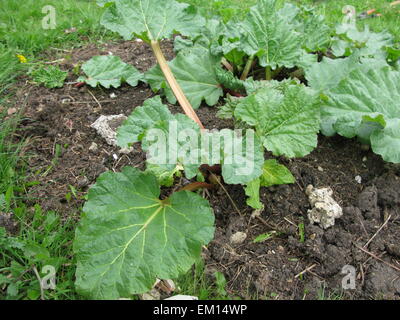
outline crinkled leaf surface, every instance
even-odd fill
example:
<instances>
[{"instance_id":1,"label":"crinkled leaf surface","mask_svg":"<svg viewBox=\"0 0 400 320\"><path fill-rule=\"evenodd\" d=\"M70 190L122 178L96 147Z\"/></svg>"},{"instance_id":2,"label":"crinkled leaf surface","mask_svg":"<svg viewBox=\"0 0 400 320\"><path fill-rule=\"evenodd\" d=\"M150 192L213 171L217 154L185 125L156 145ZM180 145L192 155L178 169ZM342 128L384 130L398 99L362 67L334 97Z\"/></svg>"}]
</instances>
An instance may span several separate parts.
<instances>
[{"instance_id":1,"label":"crinkled leaf surface","mask_svg":"<svg viewBox=\"0 0 400 320\"><path fill-rule=\"evenodd\" d=\"M37 69L32 71L30 74L32 77L34 82L41 84L48 88L59 88L63 87L65 79L67 78L68 74L68 72L60 70L58 67L54 66L50 66L45 68L44 67L40 67Z\"/></svg>"},{"instance_id":2,"label":"crinkled leaf surface","mask_svg":"<svg viewBox=\"0 0 400 320\"><path fill-rule=\"evenodd\" d=\"M226 99L225 100L225 104L219 107L218 108L217 117L221 119L234 119L234 112L238 103L240 102L240 98L228 95ZM236 124L235 127L237 127Z\"/></svg>"},{"instance_id":3,"label":"crinkled leaf surface","mask_svg":"<svg viewBox=\"0 0 400 320\"><path fill-rule=\"evenodd\" d=\"M296 85L300 83L298 79L294 78L295 79L285 79L281 81L273 80L253 80L252 78L248 78L243 84L245 88L248 95L255 93L259 90L263 88L268 88L275 89L281 92L285 92L289 86Z\"/></svg>"},{"instance_id":4,"label":"crinkled leaf surface","mask_svg":"<svg viewBox=\"0 0 400 320\"><path fill-rule=\"evenodd\" d=\"M296 31L296 27L291 22L289 18L285 19L285 17L278 12L277 7L276 0L259 0L256 6L252 7L247 17L236 26L241 30L242 36L240 48L249 55L256 55L259 59L259 64L264 67L270 66L273 70L279 66L293 67L301 54L301 48L302 36Z\"/></svg>"},{"instance_id":5,"label":"crinkled leaf surface","mask_svg":"<svg viewBox=\"0 0 400 320\"><path fill-rule=\"evenodd\" d=\"M313 11L305 13L304 22L299 30L304 35L303 46L308 52L323 51L327 49L331 41L331 29L325 22L324 17L314 13Z\"/></svg>"},{"instance_id":6,"label":"crinkled leaf surface","mask_svg":"<svg viewBox=\"0 0 400 320\"><path fill-rule=\"evenodd\" d=\"M374 122L380 125L373 130L369 130L371 135L371 143L373 151L381 155L385 161L395 162L396 163L400 162L400 132L399 128L400 118L400 72L392 70L388 68L367 71L357 70L352 71L346 79L342 80L338 86L330 90L328 94L329 100L322 106L322 124L327 123L339 134L349 138L362 135L363 139L367 138L362 130L366 122Z\"/></svg>"},{"instance_id":7,"label":"crinkled leaf surface","mask_svg":"<svg viewBox=\"0 0 400 320\"><path fill-rule=\"evenodd\" d=\"M175 278L188 270L200 254L202 245L206 244L212 239L214 231L214 216L208 202L197 194L184 191L175 193L167 200L159 201L160 189L155 176L144 173L135 168L127 167L120 173L107 172L101 175L89 192L88 199L84 207L84 214L77 229L74 244L74 250L77 258L76 287L81 294L96 299L117 299L121 297L129 297L133 294L143 293L151 289L156 278L165 279Z\"/></svg>"},{"instance_id":8,"label":"crinkled leaf surface","mask_svg":"<svg viewBox=\"0 0 400 320\"><path fill-rule=\"evenodd\" d=\"M302 47L308 51L308 52L323 51L327 49L331 40L332 29L326 24L324 16L317 14L315 8L311 8L303 6L300 8L290 3L285 3L282 9L279 10L279 14L286 20L296 27L296 29L302 36Z\"/></svg>"},{"instance_id":9,"label":"crinkled leaf surface","mask_svg":"<svg viewBox=\"0 0 400 320\"><path fill-rule=\"evenodd\" d=\"M126 40L131 40L133 36L138 37L147 42L154 40L158 40L171 38L176 32L186 36L197 35L204 25L205 20L195 12L194 8L186 4L177 2L173 0L120 0L109 3L107 8L101 20L102 25L110 30L118 33ZM102 5L106 2L102 0Z\"/></svg>"},{"instance_id":10,"label":"crinkled leaf surface","mask_svg":"<svg viewBox=\"0 0 400 320\"><path fill-rule=\"evenodd\" d=\"M310 153L317 145L317 134L319 131L320 107L318 98L312 90L302 85L285 85L282 91L272 88L262 88L255 93L243 99L237 106L235 112L235 117L245 122L249 125L255 127L257 133L261 138L266 149L270 151L275 155L283 155L287 157L301 157Z\"/></svg>"},{"instance_id":11,"label":"crinkled leaf surface","mask_svg":"<svg viewBox=\"0 0 400 320\"><path fill-rule=\"evenodd\" d=\"M230 89L237 92L244 92L245 88L244 81L238 78L230 71L228 71L218 66L216 69L216 73L217 81L225 88Z\"/></svg>"},{"instance_id":12,"label":"crinkled leaf surface","mask_svg":"<svg viewBox=\"0 0 400 320\"><path fill-rule=\"evenodd\" d=\"M174 183L174 180L175 176L181 176L181 171L185 170L184 169L184 168L178 165L174 168L172 170L168 170L167 168L155 164L147 163L146 168L146 172L152 173L156 176L158 181L161 186L171 187Z\"/></svg>"},{"instance_id":13,"label":"crinkled leaf surface","mask_svg":"<svg viewBox=\"0 0 400 320\"><path fill-rule=\"evenodd\" d=\"M78 81L83 81L95 88L99 84L106 88L112 87L117 88L124 82L125 82L132 86L136 86L140 80L143 80L143 75L137 69L130 65L123 62L118 56L108 55L104 56L95 56L91 59L82 65L82 69L88 77L80 77Z\"/></svg>"},{"instance_id":14,"label":"crinkled leaf surface","mask_svg":"<svg viewBox=\"0 0 400 320\"><path fill-rule=\"evenodd\" d=\"M176 36L174 40L174 49L175 53L177 53L183 50L188 49L193 47L194 45L193 41L189 39L185 39L180 36Z\"/></svg>"},{"instance_id":15,"label":"crinkled leaf surface","mask_svg":"<svg viewBox=\"0 0 400 320\"><path fill-rule=\"evenodd\" d=\"M220 55L227 52L231 51L234 46L228 42L223 41L221 38L230 34L226 26L220 19L212 18L206 20L204 27L200 30L199 34L188 39L183 40L181 37L176 37L175 40L174 48L176 52L189 47L198 46L202 46L205 48L210 49L213 55Z\"/></svg>"},{"instance_id":16,"label":"crinkled leaf surface","mask_svg":"<svg viewBox=\"0 0 400 320\"><path fill-rule=\"evenodd\" d=\"M309 53L304 50L302 51L302 55L300 56L296 65L304 70L307 70L314 66L318 61L318 55Z\"/></svg>"},{"instance_id":17,"label":"crinkled leaf surface","mask_svg":"<svg viewBox=\"0 0 400 320\"><path fill-rule=\"evenodd\" d=\"M143 149L148 152L148 162L155 164L167 170L173 170L177 165L183 168L188 179L194 178L199 171L200 165L205 164L212 165L217 164L221 164L224 181L229 184L243 184L252 180L260 175L262 166L264 160L262 144L257 136L255 135L253 130L247 130L243 136L239 135L234 131L229 129L224 129L220 131L200 131L197 125L185 115L177 113L175 121L162 121L156 124L153 129L159 130L157 136L162 132L161 139L154 139L148 130L144 136L142 145ZM176 141L176 132L178 138Z\"/></svg>"},{"instance_id":18,"label":"crinkled leaf surface","mask_svg":"<svg viewBox=\"0 0 400 320\"><path fill-rule=\"evenodd\" d=\"M169 62L169 66L193 108L198 108L204 99L209 106L215 105L223 94L223 92L217 80L216 72L216 68L220 63L220 58L211 55L209 49L199 46L198 46L179 52L175 59ZM176 99L159 66L157 65L148 71L144 76L154 91L164 89L168 101L173 104L176 103Z\"/></svg>"},{"instance_id":19,"label":"crinkled leaf surface","mask_svg":"<svg viewBox=\"0 0 400 320\"><path fill-rule=\"evenodd\" d=\"M191 158L197 155L201 156L198 149L200 136L198 125L185 115L181 114L172 115L167 106L163 104L160 97L158 96L146 100L142 106L135 109L132 113L117 130L117 142L120 147L127 148L133 143L141 141L143 150L148 152L147 161L149 166L156 167L160 181L164 181L162 176L166 178L165 174L171 178L176 172L176 166L180 164L185 171L187 178L191 178L197 174L200 160ZM188 137L193 137L188 141L178 139L180 134L184 134L189 131Z\"/></svg>"},{"instance_id":20,"label":"crinkled leaf surface","mask_svg":"<svg viewBox=\"0 0 400 320\"><path fill-rule=\"evenodd\" d=\"M184 114L175 114L172 120L163 120L154 124L154 126L145 132L142 142L142 149L147 152L147 162L159 166L165 170L170 171L175 169L177 165L183 168L185 172L185 176L189 179L193 178L198 173L198 169L202 162L202 151L200 147L200 130L198 125Z\"/></svg>"}]
</instances>

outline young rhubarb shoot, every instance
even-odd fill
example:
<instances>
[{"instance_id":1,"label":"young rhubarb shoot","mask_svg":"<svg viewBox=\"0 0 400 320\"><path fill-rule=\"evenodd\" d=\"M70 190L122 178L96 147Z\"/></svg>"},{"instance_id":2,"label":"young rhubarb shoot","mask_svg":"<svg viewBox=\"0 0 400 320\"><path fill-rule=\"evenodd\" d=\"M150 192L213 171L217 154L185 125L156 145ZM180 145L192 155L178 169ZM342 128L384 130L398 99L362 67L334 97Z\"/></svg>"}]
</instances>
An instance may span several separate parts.
<instances>
[{"instance_id":1,"label":"young rhubarb shoot","mask_svg":"<svg viewBox=\"0 0 400 320\"><path fill-rule=\"evenodd\" d=\"M253 64L254 60L254 55L251 55L247 61L247 62L244 69L242 74L240 78L240 80L246 80Z\"/></svg>"}]
</instances>

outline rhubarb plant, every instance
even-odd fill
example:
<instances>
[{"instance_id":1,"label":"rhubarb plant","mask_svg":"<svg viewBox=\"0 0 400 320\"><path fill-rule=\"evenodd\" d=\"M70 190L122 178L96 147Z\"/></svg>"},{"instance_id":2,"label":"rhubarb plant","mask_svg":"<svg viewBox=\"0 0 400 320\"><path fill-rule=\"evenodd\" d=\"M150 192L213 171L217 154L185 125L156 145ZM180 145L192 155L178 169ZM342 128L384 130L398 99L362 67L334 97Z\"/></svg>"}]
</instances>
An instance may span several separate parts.
<instances>
[{"instance_id":1,"label":"rhubarb plant","mask_svg":"<svg viewBox=\"0 0 400 320\"><path fill-rule=\"evenodd\" d=\"M146 153L145 172L128 166L120 172L105 172L90 189L74 244L77 261L76 286L79 292L88 297L104 299L127 298L151 289L156 279L174 278L188 270L199 255L202 247L212 241L214 230L214 217L209 202L193 192L199 188L217 188L227 184L243 185L248 205L259 210L264 207L259 195L262 187L293 183L295 179L288 169L276 160L264 158L265 151L286 158L303 157L315 149L320 128L325 135L339 134L348 137L357 137L372 145L372 149L387 161L400 162L400 108L400 73L387 66L387 58L395 59L397 52L386 35L354 30L337 31L336 37L331 38L331 31L322 18L309 9L287 4L280 8L276 0L260 0L239 18L226 19L216 16L206 20L191 6L171 0L97 0L105 10L101 22L107 29L118 33L126 40L140 38L152 48L158 64L143 75L114 56L97 56L83 65L87 77L82 79L92 86L118 87L123 81L135 86L138 81L146 81L154 91L164 93L169 103L180 103L185 114L172 114L159 95L149 99L135 109L117 130L117 144L124 148L140 146ZM235 128L226 128L219 131L205 129L195 111L204 102L210 106L217 105L224 97L226 103L219 108L218 116L234 120ZM176 58L167 63L160 47L160 40L171 39L175 35ZM290 78L282 81L271 80L283 70L287 70L305 71L305 79L290 72ZM318 63L319 55L326 53L332 41L338 60L325 57ZM186 185L174 186L177 177L190 182Z\"/></svg>"}]
</instances>

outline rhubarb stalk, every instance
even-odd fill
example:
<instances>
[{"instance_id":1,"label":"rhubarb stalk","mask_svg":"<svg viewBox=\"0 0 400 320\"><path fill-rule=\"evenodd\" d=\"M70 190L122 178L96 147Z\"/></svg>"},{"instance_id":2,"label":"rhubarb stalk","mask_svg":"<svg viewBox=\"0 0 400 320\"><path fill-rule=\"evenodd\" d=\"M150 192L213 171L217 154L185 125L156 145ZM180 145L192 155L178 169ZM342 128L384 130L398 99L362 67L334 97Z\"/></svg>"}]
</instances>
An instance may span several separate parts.
<instances>
[{"instance_id":1,"label":"rhubarb stalk","mask_svg":"<svg viewBox=\"0 0 400 320\"><path fill-rule=\"evenodd\" d=\"M160 46L159 41L153 40L151 42L151 46L154 53L161 69L176 98L187 116L193 120L199 125L202 130L204 127L194 110L189 101L186 97L183 91L172 72L163 54Z\"/></svg>"}]
</instances>

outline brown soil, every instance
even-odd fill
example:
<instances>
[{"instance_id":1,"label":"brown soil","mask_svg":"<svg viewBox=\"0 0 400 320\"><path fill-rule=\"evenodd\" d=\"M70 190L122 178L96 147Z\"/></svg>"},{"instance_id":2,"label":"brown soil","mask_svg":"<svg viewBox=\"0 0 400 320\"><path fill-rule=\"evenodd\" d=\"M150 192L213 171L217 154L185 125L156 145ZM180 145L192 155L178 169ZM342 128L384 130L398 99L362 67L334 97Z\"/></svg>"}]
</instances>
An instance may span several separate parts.
<instances>
[{"instance_id":1,"label":"brown soil","mask_svg":"<svg viewBox=\"0 0 400 320\"><path fill-rule=\"evenodd\" d=\"M225 185L227 190L241 211L241 216L236 212L226 194L220 191L210 193L209 199L216 216L216 230L215 239L204 253L209 275L217 270L223 273L228 281L227 289L230 294L247 298L302 299L331 298L339 296L344 299L364 298L379 298L400 299L400 271L400 242L400 170L394 166L386 164L370 151L364 151L356 141L336 137L330 138L320 137L318 148L306 158L290 160L280 158L280 162L288 166L297 179L295 184L262 189L262 197L265 208L258 217L251 218L252 211L246 204L242 186ZM134 151L127 155L119 154L118 148L110 147L90 126L100 115L127 114L154 94L147 85L141 84L135 88L124 86L116 90L95 89L88 87L76 88L70 83L59 89L48 89L21 83L22 88L18 93L18 106L25 107L21 130L29 140L26 151L31 156L27 158L31 180L40 182L29 189L30 203L38 203L46 210L56 210L66 216L78 216L83 202L83 196L90 185L94 183L99 174L107 170L117 170L126 165L143 168L145 157L138 144L134 146ZM60 68L70 71L69 81L76 81L77 76L71 72L75 64L86 61L94 55L112 52L143 71L155 64L150 48L142 43L120 42L98 48L93 45L72 51ZM331 229L325 230L308 223L307 211L310 207L304 190L310 183L316 187L329 186L334 190L334 198L344 207L344 214ZM229 121L222 121L215 117L216 109L203 106L197 112L207 129L233 126ZM356 290L341 290L342 268L345 264L356 267ZM230 236L238 231L245 232L248 236L241 245L230 244ZM359 249L373 236L390 215L390 220L365 249L377 256L373 258ZM252 243L255 236L271 231L279 232L273 238L261 243ZM301 243L298 227L302 221L305 226L305 241ZM163 49L169 59L173 56L171 45L165 42ZM73 195L68 202L66 195L71 192L71 185L78 191L78 200ZM49 53L49 60L60 58L59 54ZM88 150L94 141L98 145L97 151ZM60 146L61 154L56 158L56 145ZM171 106L172 112L181 112L178 107ZM354 179L358 175L362 177L361 185ZM111 93L118 95L114 100L109 97ZM313 267L301 275L295 277L309 267Z\"/></svg>"}]
</instances>

